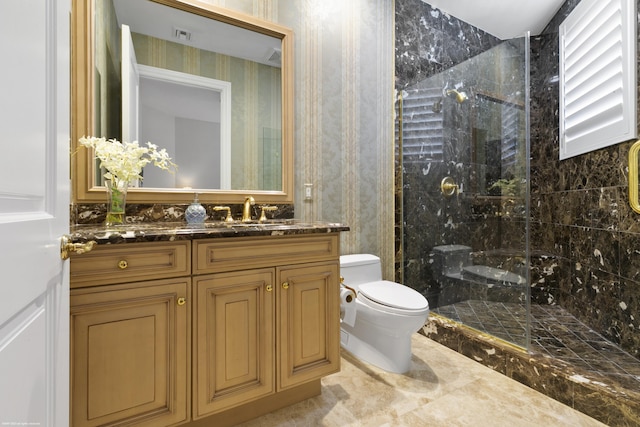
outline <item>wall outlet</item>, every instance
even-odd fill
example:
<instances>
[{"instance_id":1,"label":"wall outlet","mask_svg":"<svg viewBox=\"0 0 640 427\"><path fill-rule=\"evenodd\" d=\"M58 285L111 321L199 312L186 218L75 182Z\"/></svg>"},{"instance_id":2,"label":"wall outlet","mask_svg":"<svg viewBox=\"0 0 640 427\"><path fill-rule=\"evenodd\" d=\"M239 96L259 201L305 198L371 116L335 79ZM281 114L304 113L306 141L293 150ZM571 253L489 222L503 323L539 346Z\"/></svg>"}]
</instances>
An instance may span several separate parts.
<instances>
[{"instance_id":1,"label":"wall outlet","mask_svg":"<svg viewBox=\"0 0 640 427\"><path fill-rule=\"evenodd\" d=\"M311 183L307 184L304 184L304 200L312 200L312 190L313 184L309 184Z\"/></svg>"}]
</instances>

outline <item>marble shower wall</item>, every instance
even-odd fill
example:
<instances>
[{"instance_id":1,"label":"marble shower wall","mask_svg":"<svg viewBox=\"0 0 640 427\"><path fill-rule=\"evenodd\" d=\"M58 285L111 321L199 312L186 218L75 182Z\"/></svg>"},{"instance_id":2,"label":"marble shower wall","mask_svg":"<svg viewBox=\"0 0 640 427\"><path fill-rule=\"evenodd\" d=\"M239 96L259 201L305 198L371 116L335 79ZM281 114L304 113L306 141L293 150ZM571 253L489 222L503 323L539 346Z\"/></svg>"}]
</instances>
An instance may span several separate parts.
<instances>
[{"instance_id":1,"label":"marble shower wall","mask_svg":"<svg viewBox=\"0 0 640 427\"><path fill-rule=\"evenodd\" d=\"M396 219L397 231L403 235L397 242L396 280L423 292L433 307L454 302L444 300L433 267L439 263L429 255L434 246L456 244L470 246L483 265L512 269L504 263L523 259L526 225L524 192L513 197L500 198L501 191L489 188L499 178L512 178L514 172L524 177L526 169L524 115L522 111L524 100L524 39L502 43L494 37L438 10L419 0L396 1L396 81L398 117L402 119L402 140L397 139L396 144L402 147L402 164L396 166L396 180L403 185L396 189L397 206L403 206ZM517 170L503 170L500 149L490 151L482 140L482 132L497 126L503 140L502 113L494 114L498 124L486 123L492 116L485 113L488 103L502 109L505 104L517 105L520 119L512 129L519 131ZM443 197L439 183L446 176L452 177L462 190L459 196ZM445 96L451 88L465 93L469 98L460 104L453 95ZM498 157L491 160L490 153Z\"/></svg>"},{"instance_id":2,"label":"marble shower wall","mask_svg":"<svg viewBox=\"0 0 640 427\"><path fill-rule=\"evenodd\" d=\"M295 66L295 193L294 198L295 216L307 220L320 220L346 223L352 231L342 234L341 249L343 253L367 252L382 256L384 278L393 279L394 246L393 209L394 180L393 171L393 0L202 0L208 3L237 11L290 27L294 32ZM71 206L74 218L91 217L90 206ZM171 207L153 217L177 218L184 207ZM312 184L313 201L304 201L304 184ZM147 210L161 210L156 207Z\"/></svg>"},{"instance_id":3,"label":"marble shower wall","mask_svg":"<svg viewBox=\"0 0 640 427\"><path fill-rule=\"evenodd\" d=\"M531 153L530 182L532 278L532 303L560 305L591 327L635 356L640 358L640 252L640 217L629 208L628 197L627 158L631 141L562 161L559 160L558 97L558 26L580 1L568 0L541 35L531 38ZM396 0L396 88L400 91L486 50L498 42L492 37L442 13L419 0ZM427 260L419 249L415 254L408 254L405 282L426 283L431 276ZM415 196L418 203L412 215L422 218L413 227L429 234L426 206L427 196ZM416 249L425 240L415 234L404 241L404 247ZM396 241L397 261L402 259L402 239ZM396 266L396 277L402 281L403 267L399 262ZM398 203L402 203L402 188L398 187L395 192ZM402 230L401 215L396 218L396 229ZM402 170L397 168L398 183L402 182ZM404 183L404 188L411 187L411 179ZM418 169L412 172L417 177L423 172Z\"/></svg>"},{"instance_id":4,"label":"marble shower wall","mask_svg":"<svg viewBox=\"0 0 640 427\"><path fill-rule=\"evenodd\" d=\"M632 142L627 142L565 160L559 161L558 96L558 27L580 0L568 0L540 36L532 38L531 127L531 244L533 249L553 260L552 267L540 272L538 280L532 283L532 302L560 305L594 329L635 356L640 359L640 222L640 216L631 210L628 199L627 157Z\"/></svg>"}]
</instances>

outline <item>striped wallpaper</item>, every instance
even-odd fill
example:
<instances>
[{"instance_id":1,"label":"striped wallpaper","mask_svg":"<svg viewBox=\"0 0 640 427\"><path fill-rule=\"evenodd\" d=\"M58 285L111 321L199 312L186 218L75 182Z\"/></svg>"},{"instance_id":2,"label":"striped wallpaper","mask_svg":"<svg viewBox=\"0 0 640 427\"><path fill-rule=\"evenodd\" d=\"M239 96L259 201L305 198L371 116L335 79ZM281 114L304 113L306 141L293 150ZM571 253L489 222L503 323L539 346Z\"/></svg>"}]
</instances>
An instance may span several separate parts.
<instances>
[{"instance_id":1,"label":"striped wallpaper","mask_svg":"<svg viewBox=\"0 0 640 427\"><path fill-rule=\"evenodd\" d=\"M209 3L248 14L293 28L295 40L295 216L308 221L315 220L342 222L351 227L351 231L342 234L341 253L365 252L379 255L383 261L383 276L393 280L394 244L394 176L393 95L394 57L394 1L389 0L204 0ZM313 185L313 200L304 200L304 183Z\"/></svg>"}]
</instances>

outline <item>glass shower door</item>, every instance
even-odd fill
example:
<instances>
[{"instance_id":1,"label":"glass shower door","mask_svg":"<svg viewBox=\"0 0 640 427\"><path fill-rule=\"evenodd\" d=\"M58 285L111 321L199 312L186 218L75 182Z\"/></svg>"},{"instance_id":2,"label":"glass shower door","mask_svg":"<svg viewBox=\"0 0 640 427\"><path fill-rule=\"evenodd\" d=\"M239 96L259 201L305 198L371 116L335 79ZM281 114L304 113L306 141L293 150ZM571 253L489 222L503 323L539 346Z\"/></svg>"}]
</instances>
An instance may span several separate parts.
<instances>
[{"instance_id":1,"label":"glass shower door","mask_svg":"<svg viewBox=\"0 0 640 427\"><path fill-rule=\"evenodd\" d=\"M507 41L445 71L405 89L401 95L401 136L403 228L403 282L426 296L434 313L527 349L529 341L528 228L528 172L529 147L528 112L528 38Z\"/></svg>"}]
</instances>

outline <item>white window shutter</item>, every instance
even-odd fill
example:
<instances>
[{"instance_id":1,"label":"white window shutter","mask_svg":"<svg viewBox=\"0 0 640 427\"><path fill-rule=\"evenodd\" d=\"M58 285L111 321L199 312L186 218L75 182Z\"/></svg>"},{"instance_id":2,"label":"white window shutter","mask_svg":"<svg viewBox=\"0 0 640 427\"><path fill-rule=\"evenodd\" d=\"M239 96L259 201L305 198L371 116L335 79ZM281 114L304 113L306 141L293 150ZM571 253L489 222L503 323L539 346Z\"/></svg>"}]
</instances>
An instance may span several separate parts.
<instances>
[{"instance_id":1,"label":"white window shutter","mask_svg":"<svg viewBox=\"0 0 640 427\"><path fill-rule=\"evenodd\" d=\"M564 159L635 138L637 134L636 103L636 15L635 0L582 0L560 26L560 159Z\"/></svg>"}]
</instances>

